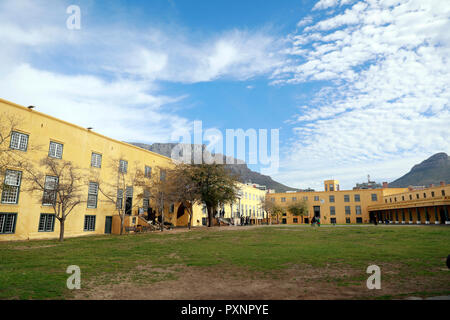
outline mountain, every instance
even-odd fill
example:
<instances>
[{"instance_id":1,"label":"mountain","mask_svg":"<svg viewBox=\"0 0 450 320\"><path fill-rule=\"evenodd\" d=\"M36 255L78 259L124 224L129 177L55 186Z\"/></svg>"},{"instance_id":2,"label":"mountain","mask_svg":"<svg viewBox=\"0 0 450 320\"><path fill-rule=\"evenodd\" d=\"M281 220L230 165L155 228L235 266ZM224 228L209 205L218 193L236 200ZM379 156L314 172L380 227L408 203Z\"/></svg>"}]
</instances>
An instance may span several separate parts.
<instances>
[{"instance_id":1,"label":"mountain","mask_svg":"<svg viewBox=\"0 0 450 320\"><path fill-rule=\"evenodd\" d=\"M437 153L419 164L415 165L408 173L396 180L390 183L389 182L389 187L398 187L419 186L428 186L432 184L438 185L442 180L446 183L450 183L450 157L445 153Z\"/></svg>"},{"instance_id":2,"label":"mountain","mask_svg":"<svg viewBox=\"0 0 450 320\"><path fill-rule=\"evenodd\" d=\"M292 188L275 181L269 176L260 174L260 173L250 170L245 162L241 160L225 156L221 154L217 154L218 157L223 157L223 163L234 163L232 164L224 164L233 174L237 175L242 183L250 182L265 186L270 189L273 189L277 192L285 192L291 190L297 190L299 189ZM150 145L148 144L129 142L133 145L171 158L172 149L179 144L175 143L155 143ZM205 145L201 146L203 153L207 156L214 156L207 150ZM191 153L193 154L194 145L191 145Z\"/></svg>"}]
</instances>

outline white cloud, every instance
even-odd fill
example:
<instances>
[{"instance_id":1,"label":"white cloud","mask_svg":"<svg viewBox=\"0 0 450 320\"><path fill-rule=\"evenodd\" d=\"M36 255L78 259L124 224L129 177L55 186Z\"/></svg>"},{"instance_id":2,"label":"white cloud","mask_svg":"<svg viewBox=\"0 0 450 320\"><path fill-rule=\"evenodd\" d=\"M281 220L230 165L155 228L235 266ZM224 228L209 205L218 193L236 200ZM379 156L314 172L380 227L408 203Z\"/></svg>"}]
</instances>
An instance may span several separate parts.
<instances>
[{"instance_id":1,"label":"white cloud","mask_svg":"<svg viewBox=\"0 0 450 320\"><path fill-rule=\"evenodd\" d=\"M297 124L294 129L296 139L291 142L284 165L284 170L298 173L284 176L288 181L297 185L315 180L320 181L333 174L355 178L369 173L391 179L397 178L408 171L411 165L429 157L432 153L450 150L448 131L450 120L450 65L449 61L450 53L450 4L440 1L373 1L357 3L343 12L339 12L305 29L302 33L291 36L291 53L296 63L283 66L274 73L274 83L301 83L319 80L328 81L329 85L322 88L311 102L296 116ZM361 172L363 167L365 171L371 168L371 172Z\"/></svg>"},{"instance_id":2,"label":"white cloud","mask_svg":"<svg viewBox=\"0 0 450 320\"><path fill-rule=\"evenodd\" d=\"M191 128L189 120L174 114L183 97L170 97L160 93L159 81L190 83L226 78L245 80L271 71L274 65L279 65L279 60L272 52L275 46L274 38L261 32L234 30L206 37L193 39L182 27L155 27L150 24L139 29L116 22L105 25L96 24L92 17L91 7L88 2L81 6L82 23L81 30L67 30L66 25L67 14L64 2L28 1L3 0L0 4L0 97L25 105L36 105L39 110L82 126L91 126L97 131L118 139L153 142L163 142L169 140L172 133L183 132Z\"/></svg>"}]
</instances>

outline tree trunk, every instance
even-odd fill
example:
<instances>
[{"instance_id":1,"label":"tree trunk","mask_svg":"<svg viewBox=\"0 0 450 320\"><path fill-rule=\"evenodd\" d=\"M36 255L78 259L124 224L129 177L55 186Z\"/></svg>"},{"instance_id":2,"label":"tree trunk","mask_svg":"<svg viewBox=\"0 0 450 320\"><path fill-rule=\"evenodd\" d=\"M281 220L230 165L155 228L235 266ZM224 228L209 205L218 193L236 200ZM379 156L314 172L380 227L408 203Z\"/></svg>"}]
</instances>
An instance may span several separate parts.
<instances>
[{"instance_id":1,"label":"tree trunk","mask_svg":"<svg viewBox=\"0 0 450 320\"><path fill-rule=\"evenodd\" d=\"M59 242L63 242L64 240L64 227L65 219L61 219L60 222L60 229Z\"/></svg>"},{"instance_id":2,"label":"tree trunk","mask_svg":"<svg viewBox=\"0 0 450 320\"><path fill-rule=\"evenodd\" d=\"M120 235L124 234L123 233L124 225L124 216L120 214L119 215L119 216L121 220Z\"/></svg>"},{"instance_id":3,"label":"tree trunk","mask_svg":"<svg viewBox=\"0 0 450 320\"><path fill-rule=\"evenodd\" d=\"M164 210L162 210L161 213L161 232L165 231L164 230Z\"/></svg>"},{"instance_id":4,"label":"tree trunk","mask_svg":"<svg viewBox=\"0 0 450 320\"><path fill-rule=\"evenodd\" d=\"M213 208L211 206L207 206L208 220L208 227L212 227L213 215L214 215L213 212Z\"/></svg>"},{"instance_id":5,"label":"tree trunk","mask_svg":"<svg viewBox=\"0 0 450 320\"><path fill-rule=\"evenodd\" d=\"M188 210L189 218L188 223L188 227L189 231L191 229L192 217L192 208L191 210L187 209Z\"/></svg>"}]
</instances>

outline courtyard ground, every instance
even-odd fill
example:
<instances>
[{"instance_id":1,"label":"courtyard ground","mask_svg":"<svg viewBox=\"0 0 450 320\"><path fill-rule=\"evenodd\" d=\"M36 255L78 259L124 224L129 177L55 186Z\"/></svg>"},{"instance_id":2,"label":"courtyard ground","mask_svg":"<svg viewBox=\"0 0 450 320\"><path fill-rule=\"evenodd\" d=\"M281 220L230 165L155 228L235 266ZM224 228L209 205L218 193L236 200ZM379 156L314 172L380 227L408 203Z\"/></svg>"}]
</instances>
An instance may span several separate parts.
<instances>
[{"instance_id":1,"label":"courtyard ground","mask_svg":"<svg viewBox=\"0 0 450 320\"><path fill-rule=\"evenodd\" d=\"M0 299L358 299L403 299L413 297L450 295L450 272L444 263L450 252L450 226L370 226L366 225L350 226L324 226L319 227L296 226L226 227L183 229L178 229L168 232L118 236L112 235L66 239L62 244L55 240L10 242L0 242ZM81 290L71 290L66 289L66 270L69 265L78 265L81 270ZM367 267L374 264L381 268L381 290L367 290Z\"/></svg>"}]
</instances>

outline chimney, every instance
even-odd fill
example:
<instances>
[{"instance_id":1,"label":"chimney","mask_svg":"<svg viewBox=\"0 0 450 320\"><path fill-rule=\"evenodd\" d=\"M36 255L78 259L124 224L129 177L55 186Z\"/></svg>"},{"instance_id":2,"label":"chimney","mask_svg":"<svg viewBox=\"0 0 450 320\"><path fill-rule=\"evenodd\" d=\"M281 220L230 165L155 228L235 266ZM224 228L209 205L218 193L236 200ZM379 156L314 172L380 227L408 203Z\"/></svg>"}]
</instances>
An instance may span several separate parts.
<instances>
[{"instance_id":1,"label":"chimney","mask_svg":"<svg viewBox=\"0 0 450 320\"><path fill-rule=\"evenodd\" d=\"M444 181L440 181L440 186L445 186L446 185Z\"/></svg>"},{"instance_id":2,"label":"chimney","mask_svg":"<svg viewBox=\"0 0 450 320\"><path fill-rule=\"evenodd\" d=\"M388 188L388 183L387 182L383 182L382 184L383 188Z\"/></svg>"},{"instance_id":3,"label":"chimney","mask_svg":"<svg viewBox=\"0 0 450 320\"><path fill-rule=\"evenodd\" d=\"M408 190L411 191L415 190L414 189L413 186L408 186Z\"/></svg>"},{"instance_id":4,"label":"chimney","mask_svg":"<svg viewBox=\"0 0 450 320\"><path fill-rule=\"evenodd\" d=\"M432 188L434 187L434 184L430 184L429 187Z\"/></svg>"}]
</instances>

